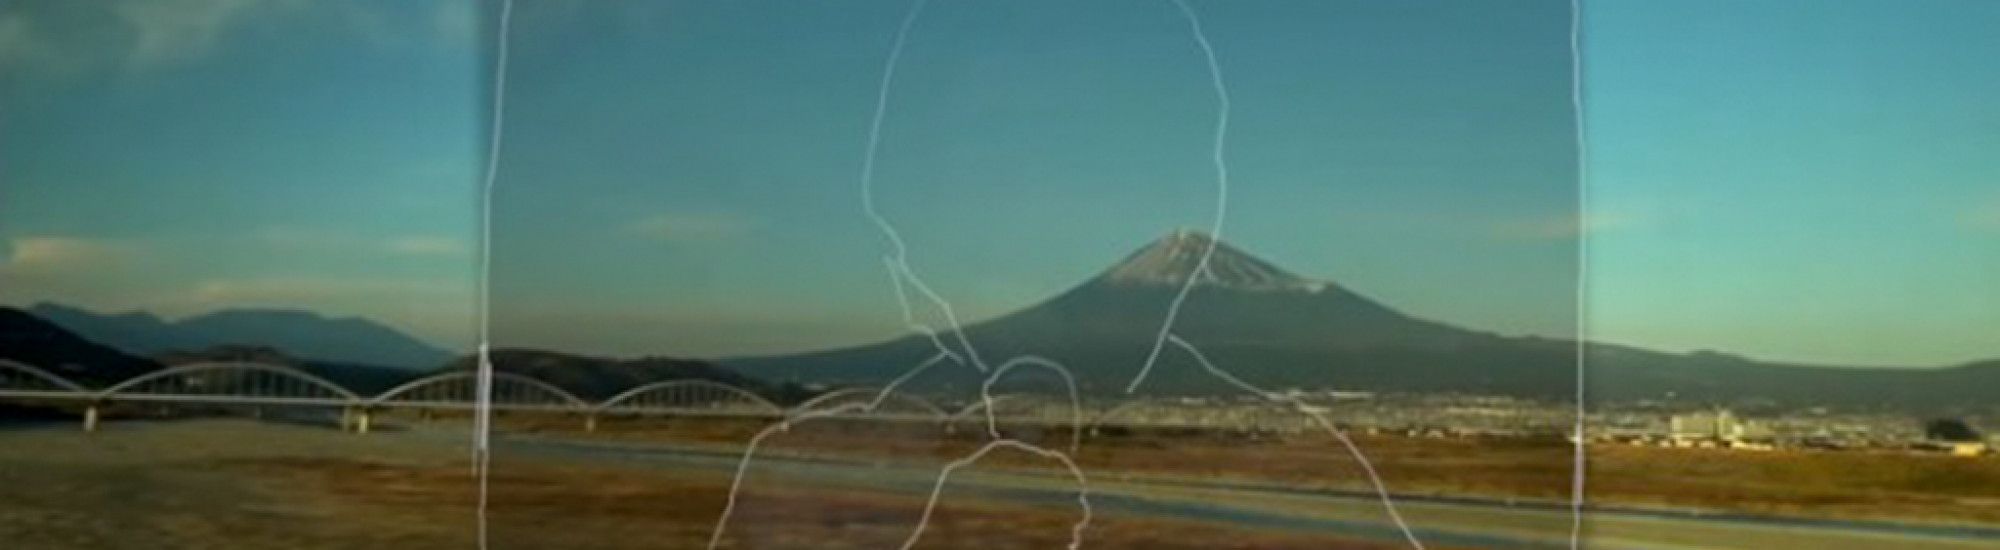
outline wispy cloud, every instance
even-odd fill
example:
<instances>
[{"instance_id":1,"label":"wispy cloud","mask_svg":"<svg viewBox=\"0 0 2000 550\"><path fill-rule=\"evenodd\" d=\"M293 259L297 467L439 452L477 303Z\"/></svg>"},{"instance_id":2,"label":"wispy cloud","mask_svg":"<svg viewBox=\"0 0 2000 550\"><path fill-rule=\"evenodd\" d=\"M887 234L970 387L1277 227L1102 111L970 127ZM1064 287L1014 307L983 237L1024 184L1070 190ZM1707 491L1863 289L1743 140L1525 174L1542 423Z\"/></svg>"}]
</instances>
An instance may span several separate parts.
<instances>
[{"instance_id":1,"label":"wispy cloud","mask_svg":"<svg viewBox=\"0 0 2000 550\"><path fill-rule=\"evenodd\" d=\"M128 244L107 240L60 236L26 236L12 239L9 243L10 251L0 269L11 275L59 274L89 269L113 269L133 256L137 251Z\"/></svg>"},{"instance_id":2,"label":"wispy cloud","mask_svg":"<svg viewBox=\"0 0 2000 550\"><path fill-rule=\"evenodd\" d=\"M192 303L205 305L280 304L315 304L333 301L416 299L458 296L467 293L469 283L412 279L316 278L311 277L274 277L270 278L214 279L200 281L188 295Z\"/></svg>"},{"instance_id":3,"label":"wispy cloud","mask_svg":"<svg viewBox=\"0 0 2000 550\"><path fill-rule=\"evenodd\" d=\"M176 0L170 1L126 0L109 4L109 9L134 30L134 40L127 61L131 66L144 67L172 64L203 56L213 50L220 37L258 10L267 9L291 10L304 4L295 0Z\"/></svg>"},{"instance_id":4,"label":"wispy cloud","mask_svg":"<svg viewBox=\"0 0 2000 550\"><path fill-rule=\"evenodd\" d=\"M143 299L145 292L131 283L135 273L144 273L151 257L146 248L128 241L109 239L43 235L15 237L0 245L0 302L19 303L53 300L82 305L128 307L133 301Z\"/></svg>"},{"instance_id":5,"label":"wispy cloud","mask_svg":"<svg viewBox=\"0 0 2000 550\"><path fill-rule=\"evenodd\" d=\"M178 65L207 56L217 48L228 34L263 14L293 13L311 4L301 0L106 0L81 2L11 2L0 16L0 66L18 73L30 68L40 75L64 76L103 70L142 71Z\"/></svg>"},{"instance_id":6,"label":"wispy cloud","mask_svg":"<svg viewBox=\"0 0 2000 550\"><path fill-rule=\"evenodd\" d=\"M1494 235L1507 240L1566 240L1635 226L1644 221L1640 216L1614 212L1592 211L1579 214L1573 213L1537 218L1504 221L1494 225Z\"/></svg>"},{"instance_id":7,"label":"wispy cloud","mask_svg":"<svg viewBox=\"0 0 2000 550\"><path fill-rule=\"evenodd\" d=\"M477 5L448 2L437 2L431 17L431 26L439 44L447 46L458 45L462 46L478 44L480 25L478 18L480 11Z\"/></svg>"},{"instance_id":8,"label":"wispy cloud","mask_svg":"<svg viewBox=\"0 0 2000 550\"><path fill-rule=\"evenodd\" d=\"M473 295L470 281L414 278L361 278L306 276L270 276L205 279L135 304L136 308L176 317L228 308L267 307L308 310L335 316L355 315L390 324L447 347L459 348L469 344Z\"/></svg>"},{"instance_id":9,"label":"wispy cloud","mask_svg":"<svg viewBox=\"0 0 2000 550\"><path fill-rule=\"evenodd\" d=\"M107 311L141 310L172 317L236 307L283 307L367 317L409 327L428 338L456 346L466 338L472 298L472 281L444 276L332 276L306 272L233 275L211 272L191 278L179 261L189 258L167 241L103 238L63 235L27 235L0 241L0 303L20 305L49 301ZM273 231L254 233L255 244L287 243L292 246L363 246L352 250L381 257L402 253L423 256L465 254L463 241L446 237L424 236L368 240L302 231Z\"/></svg>"},{"instance_id":10,"label":"wispy cloud","mask_svg":"<svg viewBox=\"0 0 2000 550\"><path fill-rule=\"evenodd\" d=\"M334 252L364 255L372 254L448 258L464 257L469 254L469 247L465 239L441 235L407 235L388 237L371 237L341 229L271 226L258 229L247 234L251 240L264 246L289 251Z\"/></svg>"},{"instance_id":11,"label":"wispy cloud","mask_svg":"<svg viewBox=\"0 0 2000 550\"><path fill-rule=\"evenodd\" d=\"M754 230L758 224L757 220L740 214L724 212L684 212L659 214L632 221L623 227L626 233L648 239L676 243L694 243L724 241L740 237Z\"/></svg>"},{"instance_id":12,"label":"wispy cloud","mask_svg":"<svg viewBox=\"0 0 2000 550\"><path fill-rule=\"evenodd\" d=\"M43 75L68 75L106 71L139 72L186 65L223 50L234 34L286 18L319 26L330 26L365 45L379 47L447 45L462 48L477 43L480 5L461 1L438 1L419 9L420 17L411 18L398 3L315 2L308 0L99 0L89 1L13 2L0 12L0 66L11 70L34 69Z\"/></svg>"},{"instance_id":13,"label":"wispy cloud","mask_svg":"<svg viewBox=\"0 0 2000 550\"><path fill-rule=\"evenodd\" d=\"M283 249L324 249L354 246L363 241L357 236L338 231L292 226L267 226L252 230L245 235L250 239L265 246Z\"/></svg>"},{"instance_id":14,"label":"wispy cloud","mask_svg":"<svg viewBox=\"0 0 2000 550\"><path fill-rule=\"evenodd\" d=\"M397 255L436 257L462 257L468 254L469 248L463 240L449 237L435 236L408 236L391 239L386 245L387 250Z\"/></svg>"},{"instance_id":15,"label":"wispy cloud","mask_svg":"<svg viewBox=\"0 0 2000 550\"><path fill-rule=\"evenodd\" d=\"M0 68L45 59L52 54L28 18L20 13L0 15Z\"/></svg>"},{"instance_id":16,"label":"wispy cloud","mask_svg":"<svg viewBox=\"0 0 2000 550\"><path fill-rule=\"evenodd\" d=\"M2000 200L1995 200L1986 204L1970 208L1961 213L1959 220L1960 224L1965 228L1977 231L2000 231Z\"/></svg>"}]
</instances>

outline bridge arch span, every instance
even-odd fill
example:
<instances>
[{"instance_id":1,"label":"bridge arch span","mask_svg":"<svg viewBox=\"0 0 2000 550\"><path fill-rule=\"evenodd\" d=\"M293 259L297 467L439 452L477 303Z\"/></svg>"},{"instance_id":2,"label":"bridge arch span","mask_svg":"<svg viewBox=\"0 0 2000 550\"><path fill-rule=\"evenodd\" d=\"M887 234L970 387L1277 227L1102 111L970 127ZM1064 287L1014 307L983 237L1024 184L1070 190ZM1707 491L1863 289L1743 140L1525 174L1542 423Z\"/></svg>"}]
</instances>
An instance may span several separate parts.
<instances>
[{"instance_id":1,"label":"bridge arch span","mask_svg":"<svg viewBox=\"0 0 2000 550\"><path fill-rule=\"evenodd\" d=\"M713 403L735 400L747 403L763 412L775 415L784 415L784 408L757 394L744 389L714 381L701 379L674 379L654 382L632 388L609 398L594 407L598 411L610 411L622 405L637 409L654 408L674 409L683 402L707 401ZM645 407L649 403L664 403L665 407ZM703 399L713 396L717 399Z\"/></svg>"},{"instance_id":2,"label":"bridge arch span","mask_svg":"<svg viewBox=\"0 0 2000 550\"><path fill-rule=\"evenodd\" d=\"M477 402L476 382L478 373L474 371L455 371L412 380L366 400L368 406L377 406L396 401L417 401L471 405ZM517 374L497 371L493 373L492 397L495 404L528 405L550 405L581 409L591 407L587 402L564 389L540 380Z\"/></svg>"},{"instance_id":3,"label":"bridge arch span","mask_svg":"<svg viewBox=\"0 0 2000 550\"><path fill-rule=\"evenodd\" d=\"M6 359L0 359L0 388L5 388L12 385L12 380L31 380L47 384L54 387L58 391L66 391L80 393L89 393L88 389L77 383L61 376L32 365Z\"/></svg>"},{"instance_id":4,"label":"bridge arch span","mask_svg":"<svg viewBox=\"0 0 2000 550\"><path fill-rule=\"evenodd\" d=\"M176 390L183 393L190 391L186 386L192 385L203 390L218 390L212 395L232 395L282 397L300 397L293 390L320 390L346 401L361 401L360 396L338 384L321 377L290 366L251 362L204 362L180 365L148 373L125 380L97 392L99 399L110 399L122 394L145 394L147 386L156 383L174 383L182 387ZM301 387L286 387L283 383L273 384L257 375L266 375L280 382L297 382ZM204 375L235 375L235 380L219 380ZM199 388L213 384L212 388Z\"/></svg>"}]
</instances>

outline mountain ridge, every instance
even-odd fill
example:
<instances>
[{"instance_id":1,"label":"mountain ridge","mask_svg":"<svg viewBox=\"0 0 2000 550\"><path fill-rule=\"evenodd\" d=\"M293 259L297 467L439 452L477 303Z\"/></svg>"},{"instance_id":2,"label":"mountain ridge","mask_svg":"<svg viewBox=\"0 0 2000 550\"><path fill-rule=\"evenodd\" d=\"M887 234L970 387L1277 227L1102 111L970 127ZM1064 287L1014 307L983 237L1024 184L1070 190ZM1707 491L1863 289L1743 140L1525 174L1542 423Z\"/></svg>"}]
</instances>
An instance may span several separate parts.
<instances>
[{"instance_id":1,"label":"mountain ridge","mask_svg":"<svg viewBox=\"0 0 2000 550\"><path fill-rule=\"evenodd\" d=\"M301 359L269 346L233 344L223 344L200 350L175 350L156 354L150 358L168 367L197 363L223 363L244 362L287 367L321 377L357 394L374 395L426 373L385 366Z\"/></svg>"},{"instance_id":2,"label":"mountain ridge","mask_svg":"<svg viewBox=\"0 0 2000 550\"><path fill-rule=\"evenodd\" d=\"M1122 261L1105 270L1100 279L1110 284L1181 286L1200 268L1197 284L1244 290L1303 290L1316 292L1328 283L1301 277L1196 230L1179 229L1130 254Z\"/></svg>"},{"instance_id":3,"label":"mountain ridge","mask_svg":"<svg viewBox=\"0 0 2000 550\"><path fill-rule=\"evenodd\" d=\"M449 361L453 354L386 325L361 317L331 317L304 310L265 308L243 308L218 310L169 321L147 312L101 313L50 302L39 302L25 310L86 338L134 355L148 356L172 352L193 352L228 345L267 346L291 356L323 362L385 366L414 370L433 369Z\"/></svg>"},{"instance_id":4,"label":"mountain ridge","mask_svg":"<svg viewBox=\"0 0 2000 550\"><path fill-rule=\"evenodd\" d=\"M27 311L0 305L0 359L14 361L45 370L71 381L89 387L100 387L160 369L162 365L150 359L132 355L91 341Z\"/></svg>"},{"instance_id":5,"label":"mountain ridge","mask_svg":"<svg viewBox=\"0 0 2000 550\"><path fill-rule=\"evenodd\" d=\"M319 376L357 394L371 396L419 378L469 370L479 363L477 355L462 355L435 368L420 371L366 364L348 363L301 358L274 347L261 345L223 344L195 350L171 350L148 356L132 355L89 340L25 310L0 305L0 358L47 371L88 388L100 389L169 367L201 363L251 363L284 367ZM496 371L521 375L552 384L587 400L600 400L641 385L668 380L707 380L750 391L780 403L794 403L810 397L815 391L800 386L770 383L702 360L652 356L632 358L601 357L527 348L497 348L489 354Z\"/></svg>"},{"instance_id":6,"label":"mountain ridge","mask_svg":"<svg viewBox=\"0 0 2000 550\"><path fill-rule=\"evenodd\" d=\"M1199 253L1214 246L1205 278L1190 288L1173 329L1221 367L1262 386L1405 392L1486 393L1555 400L1574 400L1579 345L1586 354L1586 398L1620 400L1669 397L1720 402L1765 398L1804 403L1819 400L1850 406L1945 406L1991 400L1989 388L2000 387L2000 360L1933 369L1837 368L1760 361L1719 353L1674 354L1627 346L1534 336L1506 336L1409 315L1335 283L1302 277L1199 233L1180 229L1144 246L1100 274L1054 296L1003 315L965 325L964 332L990 364L1030 352L1069 366L1083 394L1116 397L1145 363L1170 303L1199 263ZM926 336L904 336L877 342L795 354L717 360L746 374L772 379L849 384L882 384L938 352ZM1235 393L1178 350L1164 349L1146 384L1147 391L1168 394ZM919 391L962 395L977 388L984 376L969 368L933 368L910 379L907 387ZM958 352L956 338L941 339Z\"/></svg>"}]
</instances>

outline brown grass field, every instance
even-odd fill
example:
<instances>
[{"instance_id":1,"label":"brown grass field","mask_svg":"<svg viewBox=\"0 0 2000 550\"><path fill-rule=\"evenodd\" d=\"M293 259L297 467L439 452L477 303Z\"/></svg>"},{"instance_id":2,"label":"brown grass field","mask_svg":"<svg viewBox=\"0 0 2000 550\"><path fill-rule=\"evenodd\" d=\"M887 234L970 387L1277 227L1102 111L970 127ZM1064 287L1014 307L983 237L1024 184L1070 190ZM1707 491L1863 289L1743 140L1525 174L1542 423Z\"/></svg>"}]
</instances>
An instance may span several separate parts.
<instances>
[{"instance_id":1,"label":"brown grass field","mask_svg":"<svg viewBox=\"0 0 2000 550\"><path fill-rule=\"evenodd\" d=\"M1675 509L1698 509L1793 517L1892 521L1928 524L2000 526L2000 457L1960 457L1902 452L1694 449L1593 445L1588 451L1588 499L1596 505ZM1281 437L1143 433L1085 438L1074 460L1088 471L1281 484L1286 486L1366 491L1372 488L1346 448L1324 432ZM1557 439L1424 438L1354 435L1353 441L1375 467L1393 493L1510 498L1566 502L1571 492L1571 443ZM949 436L929 427L830 422L823 426L801 426L769 440L773 451L809 456L890 457L943 461L965 455L985 441L984 427L965 423ZM519 422L515 429L563 436L636 441L676 441L734 445L746 440L764 424L745 422L606 421L596 434L580 434L574 421ZM1070 444L1067 430L1007 432L1010 436L1059 450ZM992 455L989 464L1048 468L1047 462L1013 453Z\"/></svg>"},{"instance_id":2,"label":"brown grass field","mask_svg":"<svg viewBox=\"0 0 2000 550\"><path fill-rule=\"evenodd\" d=\"M118 425L96 435L55 428L0 433L0 548L27 550L92 549L460 549L476 547L476 484L465 449L449 442L383 435L346 434L321 428L277 426L241 420L200 420L140 426ZM704 547L726 500L730 479L725 471L672 469L640 464L496 457L489 487L489 535L495 549L647 549ZM746 550L790 548L847 549L897 547L915 525L925 501L918 495L839 488L766 485L746 489L723 548ZM1084 534L1088 549L1371 549L1396 547L1320 533L1269 531L1183 518L1156 519L1114 515L1095 517ZM1018 505L963 497L943 502L916 548L1062 549L1078 516L1074 507Z\"/></svg>"},{"instance_id":3,"label":"brown grass field","mask_svg":"<svg viewBox=\"0 0 2000 550\"><path fill-rule=\"evenodd\" d=\"M358 435L311 427L281 427L241 419L110 425L108 433L87 435L63 428L0 433L0 540L22 549L105 548L467 548L473 541L476 490L455 420L434 427L446 440L394 434ZM1742 451L1601 446L1591 448L1589 497L1597 505L1703 509L1798 517L1886 520L1927 524L2000 525L2000 459L1861 452ZM494 548L703 548L727 496L730 472L514 453L505 438L497 449L489 495ZM1076 460L1098 482L1128 477L1239 482L1368 491L1346 448L1324 435L1258 438L1196 433L1137 433L1084 439ZM1396 493L1565 501L1570 486L1569 445L1559 440L1489 440L1356 436L1356 441ZM897 548L925 503L918 494L836 484L796 486L765 482L747 485L724 548ZM947 434L933 426L830 421L800 425L766 440L765 452L874 462L893 461L932 465L964 456L986 439L977 427ZM1090 548L1399 548L1313 533L1262 529L1193 518L1109 514L1095 518L1084 535ZM953 497L941 505L919 548L1061 548L1067 541L1075 507ZM584 433L574 417L508 416L501 426L512 434L568 439L698 445L715 452L732 453L764 424L744 421L605 421L597 433ZM1059 473L1050 462L1025 453L992 453L977 469L1028 469ZM1069 444L1068 431L1008 433L1058 450ZM383 419L386 432L413 419Z\"/></svg>"},{"instance_id":4,"label":"brown grass field","mask_svg":"<svg viewBox=\"0 0 2000 550\"><path fill-rule=\"evenodd\" d=\"M514 463L498 469L490 481L492 536L518 548L701 548L707 543L728 489L727 478L602 467L585 468ZM381 529L410 529L411 542L427 540L440 548L463 536L475 488L463 467L420 468L336 460L330 461L259 461L233 465L266 477L302 485L300 493L314 495L341 517L383 518ZM742 505L723 548L821 548L830 550L894 548L908 535L924 503L917 497L852 491L758 491L756 506ZM917 548L1063 548L1077 516L1073 511L1050 508L957 503L940 507ZM1242 531L1214 524L1113 518L1094 520L1084 534L1091 548L1174 549L1270 549L1301 548L1369 549L1395 547L1312 535Z\"/></svg>"}]
</instances>

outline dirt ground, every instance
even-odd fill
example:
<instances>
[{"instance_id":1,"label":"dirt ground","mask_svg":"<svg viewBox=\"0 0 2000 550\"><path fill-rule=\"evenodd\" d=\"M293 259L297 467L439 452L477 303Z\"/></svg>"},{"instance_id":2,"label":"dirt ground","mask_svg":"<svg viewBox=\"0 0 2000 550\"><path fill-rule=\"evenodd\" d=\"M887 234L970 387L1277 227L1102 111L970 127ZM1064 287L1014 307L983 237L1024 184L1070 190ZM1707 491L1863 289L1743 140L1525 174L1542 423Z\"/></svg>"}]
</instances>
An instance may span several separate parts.
<instances>
[{"instance_id":1,"label":"dirt ground","mask_svg":"<svg viewBox=\"0 0 2000 550\"><path fill-rule=\"evenodd\" d=\"M1902 452L1694 449L1597 445L1588 451L1588 501L1601 505L1672 509L1696 509L1792 517L2000 527L2000 457L1960 457ZM1371 490L1367 478L1346 447L1324 433L1312 432L1282 437L1252 437L1217 434L1138 433L1086 436L1075 460L1088 470L1133 475L1149 474L1358 491ZM1573 446L1561 439L1422 438L1356 435L1352 439L1391 489L1398 493L1567 502L1571 492ZM977 428L961 428L951 435L927 428L888 429L856 423L795 430L778 447L796 453L828 456L955 457L983 442ZM518 428L569 437L638 441L687 441L729 444L746 439L762 425L750 423L627 421L601 423L597 434L579 434L573 422L524 422ZM1067 431L1010 434L1055 448L1069 444ZM1019 457L999 457L996 462L1031 463Z\"/></svg>"},{"instance_id":2,"label":"dirt ground","mask_svg":"<svg viewBox=\"0 0 2000 550\"><path fill-rule=\"evenodd\" d=\"M362 436L317 426L226 419L109 422L100 433L83 434L70 424L0 427L0 540L5 548L48 549L101 548L137 549L474 548L478 540L476 477L472 477L469 429L450 419L425 424L385 418L384 432ZM1904 521L1909 523L2000 526L2000 459L1892 454L1734 451L1609 447L1591 448L1590 497L1595 504L1724 510L1783 516ZM489 487L489 548L704 548L726 503L731 475L728 471L502 454L496 460ZM1299 488L1367 489L1364 478L1344 447L1327 437L1257 438L1217 435L1125 434L1085 438L1075 461L1102 480L1155 476L1179 479L1226 479ZM1563 442L1356 437L1386 482L1398 493L1561 501L1569 484L1569 448ZM721 547L763 550L795 548L897 548L910 533L925 502L915 494L837 486L765 485L746 490ZM939 508L917 548L1062 548L1069 540L1075 507L974 499L953 499ZM1087 548L1373 548L1377 545L1312 533L1265 531L1206 520L1108 515L1094 519L1084 533ZM798 428L769 440L765 452L851 459L940 462L961 456L982 441L980 433L832 424ZM676 441L733 450L762 426L747 422L604 422L596 434L583 434L574 419L514 419L504 422L511 433L607 443ZM1049 469L1050 463L1025 453L995 453L980 467ZM1068 432L1010 433L1056 449L1069 444Z\"/></svg>"},{"instance_id":3,"label":"dirt ground","mask_svg":"<svg viewBox=\"0 0 2000 550\"><path fill-rule=\"evenodd\" d=\"M0 538L15 549L297 549L326 548L465 549L477 544L476 479L471 474L468 446L448 433L356 436L322 428L227 420L112 424L98 434L82 434L69 427L0 430ZM512 460L494 470L489 487L490 548L669 549L705 547L727 498L727 473ZM924 501L909 495L841 490L759 490L748 497L761 500L733 518L723 548L767 550L798 548L829 549L897 547L910 533ZM1063 548L1078 515L1068 507L1034 507L957 501L939 508L917 548ZM1309 534L1252 532L1204 522L1100 517L1084 533L1089 548L1203 549L1378 548L1383 546Z\"/></svg>"}]
</instances>

